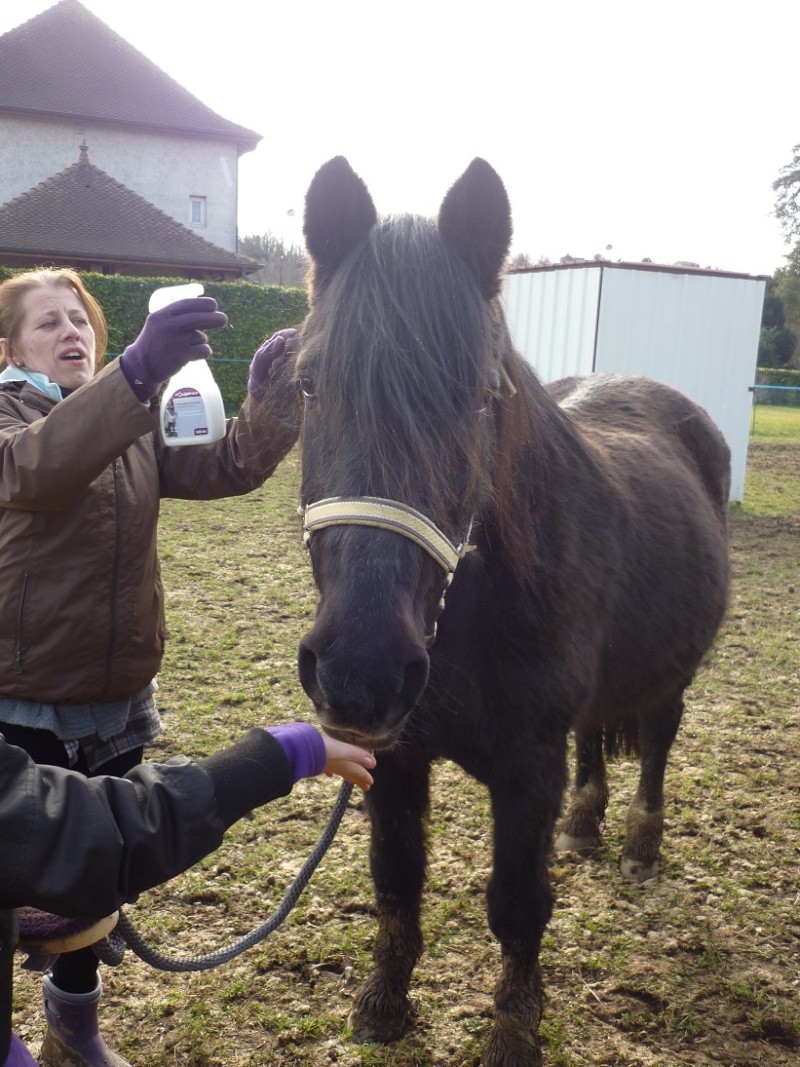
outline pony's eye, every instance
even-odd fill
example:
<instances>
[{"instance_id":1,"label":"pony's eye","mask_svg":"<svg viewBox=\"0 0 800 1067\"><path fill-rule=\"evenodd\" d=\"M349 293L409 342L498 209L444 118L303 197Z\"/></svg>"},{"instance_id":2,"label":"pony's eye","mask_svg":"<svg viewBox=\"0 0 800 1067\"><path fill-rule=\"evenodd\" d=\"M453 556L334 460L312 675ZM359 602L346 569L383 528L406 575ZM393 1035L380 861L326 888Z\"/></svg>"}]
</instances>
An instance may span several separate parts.
<instances>
[{"instance_id":1,"label":"pony's eye","mask_svg":"<svg viewBox=\"0 0 800 1067\"><path fill-rule=\"evenodd\" d=\"M296 385L306 399L310 400L315 398L314 385L312 379L306 375L301 375L297 380Z\"/></svg>"}]
</instances>

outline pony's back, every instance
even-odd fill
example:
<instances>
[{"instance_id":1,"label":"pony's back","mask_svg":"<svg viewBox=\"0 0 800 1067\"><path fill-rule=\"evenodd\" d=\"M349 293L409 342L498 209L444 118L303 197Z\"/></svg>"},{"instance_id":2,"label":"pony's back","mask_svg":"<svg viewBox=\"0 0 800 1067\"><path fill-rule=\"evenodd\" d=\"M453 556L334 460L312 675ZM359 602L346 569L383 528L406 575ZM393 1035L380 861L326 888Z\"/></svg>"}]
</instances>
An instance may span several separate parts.
<instances>
[{"instance_id":1,"label":"pony's back","mask_svg":"<svg viewBox=\"0 0 800 1067\"><path fill-rule=\"evenodd\" d=\"M546 386L547 391L569 417L585 432L661 435L672 445L677 442L687 463L693 466L721 520L726 523L730 489L730 450L720 430L702 407L674 387L643 376L603 373L582 377L567 377Z\"/></svg>"}]
</instances>

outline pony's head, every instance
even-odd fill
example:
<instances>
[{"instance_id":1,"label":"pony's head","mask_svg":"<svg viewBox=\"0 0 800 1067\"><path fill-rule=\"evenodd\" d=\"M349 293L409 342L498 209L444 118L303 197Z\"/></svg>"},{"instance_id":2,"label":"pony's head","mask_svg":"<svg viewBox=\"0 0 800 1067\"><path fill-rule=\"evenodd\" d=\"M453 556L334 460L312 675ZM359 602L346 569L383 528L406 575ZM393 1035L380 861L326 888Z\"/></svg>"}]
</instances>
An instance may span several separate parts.
<instances>
[{"instance_id":1,"label":"pony's head","mask_svg":"<svg viewBox=\"0 0 800 1067\"><path fill-rule=\"evenodd\" d=\"M492 397L501 390L503 325L497 304L501 273L511 237L510 207L502 182L489 165L477 158L446 195L436 222L411 216L379 220L368 190L343 157L336 157L319 170L307 193L304 230L312 265L311 301L296 372L306 401L302 440L302 493L313 571L320 595L315 625L300 643L300 678L327 729L377 747L393 742L427 682L429 644L442 598L488 486L493 444Z\"/></svg>"}]
</instances>

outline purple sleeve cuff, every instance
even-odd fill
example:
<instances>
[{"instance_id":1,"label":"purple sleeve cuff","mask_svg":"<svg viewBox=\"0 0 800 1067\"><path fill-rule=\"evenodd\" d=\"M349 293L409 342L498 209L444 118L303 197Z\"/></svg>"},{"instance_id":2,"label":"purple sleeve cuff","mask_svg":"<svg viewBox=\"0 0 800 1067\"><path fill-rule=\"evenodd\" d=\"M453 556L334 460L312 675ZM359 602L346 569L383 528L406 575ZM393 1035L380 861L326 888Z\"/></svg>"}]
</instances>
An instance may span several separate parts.
<instances>
[{"instance_id":1,"label":"purple sleeve cuff","mask_svg":"<svg viewBox=\"0 0 800 1067\"><path fill-rule=\"evenodd\" d=\"M157 394L162 383L158 382L153 382L135 345L135 344L127 347L119 357L120 366L132 390L139 401L146 403Z\"/></svg>"},{"instance_id":2,"label":"purple sleeve cuff","mask_svg":"<svg viewBox=\"0 0 800 1067\"><path fill-rule=\"evenodd\" d=\"M294 723L269 727L268 731L282 747L291 768L293 783L303 778L312 777L321 774L325 768L327 760L323 739L318 730L309 723L298 722Z\"/></svg>"}]
</instances>

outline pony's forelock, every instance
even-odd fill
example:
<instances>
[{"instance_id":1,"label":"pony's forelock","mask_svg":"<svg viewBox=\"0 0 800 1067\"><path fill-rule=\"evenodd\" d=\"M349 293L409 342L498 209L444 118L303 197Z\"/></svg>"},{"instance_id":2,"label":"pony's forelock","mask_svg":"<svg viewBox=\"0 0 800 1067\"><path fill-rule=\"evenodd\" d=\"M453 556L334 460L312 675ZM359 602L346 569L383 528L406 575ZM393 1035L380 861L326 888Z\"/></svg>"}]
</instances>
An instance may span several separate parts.
<instances>
[{"instance_id":1,"label":"pony's forelock","mask_svg":"<svg viewBox=\"0 0 800 1067\"><path fill-rule=\"evenodd\" d=\"M312 309L304 329L304 364L311 369L328 440L337 441L337 461L358 465L358 473L353 472L362 493L389 492L413 505L419 504L419 487L424 487L444 514L454 495L472 494L484 468L485 455L476 455L475 416L484 399L490 367L486 352L491 342L491 318L470 271L443 242L432 222L412 215L387 219L375 226L312 300Z\"/></svg>"}]
</instances>

